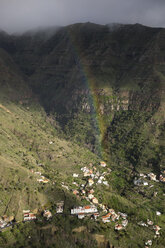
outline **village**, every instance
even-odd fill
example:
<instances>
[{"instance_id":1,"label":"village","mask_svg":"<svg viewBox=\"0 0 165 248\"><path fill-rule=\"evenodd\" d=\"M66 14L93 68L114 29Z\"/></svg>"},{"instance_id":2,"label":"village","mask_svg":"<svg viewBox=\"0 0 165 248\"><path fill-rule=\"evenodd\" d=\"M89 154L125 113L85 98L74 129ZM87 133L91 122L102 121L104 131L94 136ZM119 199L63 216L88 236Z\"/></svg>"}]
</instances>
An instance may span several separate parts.
<instances>
[{"instance_id":1,"label":"village","mask_svg":"<svg viewBox=\"0 0 165 248\"><path fill-rule=\"evenodd\" d=\"M90 163L88 167L87 166L80 168L81 172L79 174L75 173L74 172L72 176L75 180L71 183L74 185L74 189L71 189L72 193L77 197L77 199L88 202L88 205L81 207L83 206L76 206L75 208L71 209L71 215L75 215L79 219L84 219L85 217L89 217L96 221L99 220L103 222L104 224L108 223L115 222L115 230L118 231L125 229L128 224L127 215L126 213L117 212L113 209L109 208L101 202L99 202L99 200L95 194L95 189L96 191L97 186L103 186L109 188L109 184L106 178L111 173L111 169L107 167L106 163L102 161L101 161L97 167ZM63 183L62 182L62 187L63 187L69 191L69 187ZM80 185L78 182L78 178L80 179L81 183Z\"/></svg>"},{"instance_id":2,"label":"village","mask_svg":"<svg viewBox=\"0 0 165 248\"><path fill-rule=\"evenodd\" d=\"M142 186L147 186L150 184L145 180L148 179L152 181L165 183L165 171L161 171L161 173L159 177L159 179L157 179L157 177L154 173L150 173L146 174L142 173L139 174L139 178L135 177L134 181L134 185L139 186L144 185Z\"/></svg>"},{"instance_id":3,"label":"village","mask_svg":"<svg viewBox=\"0 0 165 248\"><path fill-rule=\"evenodd\" d=\"M70 209L70 215L74 217L75 216L81 220L85 218L89 218L95 221L100 221L105 224L115 222L114 230L117 231L125 230L128 224L128 217L127 213L123 213L115 210L102 203L97 197L95 193L97 191L97 187L101 186L109 188L109 184L107 178L111 174L111 170L105 162L101 161L98 166L94 166L91 162L88 167L86 166L80 168L80 173L72 173L72 183L67 185L67 182L61 182L61 187L65 190L71 192L79 201L85 203L78 206L74 206L74 207ZM144 186L149 186L148 180L152 182L152 181L164 183L165 181L165 171L162 171L159 180L157 179L154 173L145 174L141 172L138 179L136 176L133 182L136 187ZM155 232L154 239L159 238L161 228L152 221L148 219L146 223L142 221L138 222L137 225L147 228L151 228ZM0 220L0 231L8 227L15 225L14 217L3 216ZM30 210L23 210L23 222L32 221L37 220L37 214ZM42 176L42 172L31 170L31 173L34 173L37 177L37 182L47 184L50 180ZM63 214L65 201L61 201L56 203L56 214ZM53 215L49 209L44 209L42 212L42 216L47 220L51 219ZM153 241L148 239L145 243L145 248L152 246ZM156 215L159 216L162 214L158 211L156 211Z\"/></svg>"},{"instance_id":4,"label":"village","mask_svg":"<svg viewBox=\"0 0 165 248\"><path fill-rule=\"evenodd\" d=\"M154 184L149 184L153 182L160 183L165 183L165 171L161 171L161 173L159 177L159 179L157 179L157 176L153 173L143 174L145 173L140 173L138 179L136 176L134 180L134 185L138 187L145 186L143 187L153 188L154 186ZM141 222L137 223L139 226L147 228L152 228L150 229L154 230L155 234L153 238L154 239L156 239L160 237L160 230L161 230L160 226L154 224L154 222L148 219L147 218L147 222L139 221ZM153 240L147 240L145 243L145 248L149 248L153 244ZM162 213L160 211L156 211L156 216L161 216ZM156 197L158 193L156 190L153 195L153 197Z\"/></svg>"}]
</instances>

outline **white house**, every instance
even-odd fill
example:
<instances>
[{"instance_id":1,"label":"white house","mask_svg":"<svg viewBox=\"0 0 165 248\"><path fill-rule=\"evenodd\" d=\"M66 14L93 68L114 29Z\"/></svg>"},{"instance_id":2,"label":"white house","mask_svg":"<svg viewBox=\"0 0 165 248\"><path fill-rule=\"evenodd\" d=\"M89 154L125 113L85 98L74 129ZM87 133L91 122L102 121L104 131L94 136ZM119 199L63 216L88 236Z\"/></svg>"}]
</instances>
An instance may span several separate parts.
<instances>
[{"instance_id":1,"label":"white house","mask_svg":"<svg viewBox=\"0 0 165 248\"><path fill-rule=\"evenodd\" d=\"M92 186L94 183L93 179L89 178L88 180L89 186Z\"/></svg>"},{"instance_id":2,"label":"white house","mask_svg":"<svg viewBox=\"0 0 165 248\"><path fill-rule=\"evenodd\" d=\"M161 212L157 211L156 210L156 215L159 216L161 215Z\"/></svg>"},{"instance_id":3,"label":"white house","mask_svg":"<svg viewBox=\"0 0 165 248\"><path fill-rule=\"evenodd\" d=\"M93 194L89 194L88 197L90 200L94 198L94 195Z\"/></svg>"},{"instance_id":4,"label":"white house","mask_svg":"<svg viewBox=\"0 0 165 248\"><path fill-rule=\"evenodd\" d=\"M98 212L97 208L93 205L88 205L86 206L85 206L81 207L83 206L76 207L72 209L71 208L71 213L72 215L87 214L93 214Z\"/></svg>"},{"instance_id":5,"label":"white house","mask_svg":"<svg viewBox=\"0 0 165 248\"><path fill-rule=\"evenodd\" d=\"M28 221L35 220L36 219L36 215L33 213L24 213L24 221Z\"/></svg>"},{"instance_id":6,"label":"white house","mask_svg":"<svg viewBox=\"0 0 165 248\"><path fill-rule=\"evenodd\" d=\"M146 245L152 246L152 240L147 240L149 241L145 242L145 246Z\"/></svg>"},{"instance_id":7,"label":"white house","mask_svg":"<svg viewBox=\"0 0 165 248\"><path fill-rule=\"evenodd\" d=\"M109 186L108 182L107 181L103 181L103 183L104 185Z\"/></svg>"},{"instance_id":8,"label":"white house","mask_svg":"<svg viewBox=\"0 0 165 248\"><path fill-rule=\"evenodd\" d=\"M80 177L79 176L79 174L73 173L73 177L76 178Z\"/></svg>"},{"instance_id":9,"label":"white house","mask_svg":"<svg viewBox=\"0 0 165 248\"><path fill-rule=\"evenodd\" d=\"M58 214L63 213L64 208L63 210L64 206L64 202L62 201L58 203L57 202L56 206L57 204L56 211Z\"/></svg>"},{"instance_id":10,"label":"white house","mask_svg":"<svg viewBox=\"0 0 165 248\"><path fill-rule=\"evenodd\" d=\"M101 167L106 167L107 166L105 162L101 161L100 164Z\"/></svg>"},{"instance_id":11,"label":"white house","mask_svg":"<svg viewBox=\"0 0 165 248\"><path fill-rule=\"evenodd\" d=\"M156 181L157 179L156 180L156 175L153 173L149 173L148 176L150 179L151 180Z\"/></svg>"}]
</instances>

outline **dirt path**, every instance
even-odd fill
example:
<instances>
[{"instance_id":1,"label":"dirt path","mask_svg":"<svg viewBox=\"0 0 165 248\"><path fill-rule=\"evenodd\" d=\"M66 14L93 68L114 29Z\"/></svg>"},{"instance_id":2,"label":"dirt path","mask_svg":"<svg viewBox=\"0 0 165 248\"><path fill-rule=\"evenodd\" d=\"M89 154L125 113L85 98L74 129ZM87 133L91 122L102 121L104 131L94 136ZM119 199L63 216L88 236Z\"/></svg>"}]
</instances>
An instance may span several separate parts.
<instances>
[{"instance_id":1,"label":"dirt path","mask_svg":"<svg viewBox=\"0 0 165 248\"><path fill-rule=\"evenodd\" d=\"M12 195L5 209L4 214L5 215L6 214L10 204L13 198L13 192L12 190Z\"/></svg>"},{"instance_id":2,"label":"dirt path","mask_svg":"<svg viewBox=\"0 0 165 248\"><path fill-rule=\"evenodd\" d=\"M6 107L1 104L0 105L1 110L2 109L7 113L12 114L12 112L6 108Z\"/></svg>"}]
</instances>

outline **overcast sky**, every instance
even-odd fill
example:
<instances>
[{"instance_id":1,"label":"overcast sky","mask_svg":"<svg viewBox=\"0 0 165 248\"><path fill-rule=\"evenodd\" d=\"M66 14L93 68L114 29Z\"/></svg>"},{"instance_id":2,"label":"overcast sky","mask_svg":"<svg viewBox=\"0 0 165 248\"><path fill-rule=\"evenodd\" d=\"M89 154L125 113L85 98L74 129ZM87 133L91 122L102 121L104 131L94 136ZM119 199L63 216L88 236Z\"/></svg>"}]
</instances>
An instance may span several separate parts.
<instances>
[{"instance_id":1,"label":"overcast sky","mask_svg":"<svg viewBox=\"0 0 165 248\"><path fill-rule=\"evenodd\" d=\"M54 26L65 25L78 22L86 22L88 21L103 24L114 22L121 23L139 23L144 24L150 26L160 26L165 27L165 0L0 0L0 28L9 32L23 31L34 28L44 26Z\"/></svg>"}]
</instances>

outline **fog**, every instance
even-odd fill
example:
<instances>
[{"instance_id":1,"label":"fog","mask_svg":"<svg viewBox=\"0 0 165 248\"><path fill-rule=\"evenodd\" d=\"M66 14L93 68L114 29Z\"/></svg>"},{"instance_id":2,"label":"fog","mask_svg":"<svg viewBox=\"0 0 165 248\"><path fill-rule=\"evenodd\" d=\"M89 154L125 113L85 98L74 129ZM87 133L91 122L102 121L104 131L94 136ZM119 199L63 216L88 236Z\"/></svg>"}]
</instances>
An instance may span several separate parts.
<instances>
[{"instance_id":1,"label":"fog","mask_svg":"<svg viewBox=\"0 0 165 248\"><path fill-rule=\"evenodd\" d=\"M24 31L35 28L39 27L52 26L61 26L79 22L86 22L88 21L101 24L105 24L113 22L122 23L139 23L150 26L156 26L165 27L165 0L0 0L0 29L4 30L10 33L15 32Z\"/></svg>"}]
</instances>

